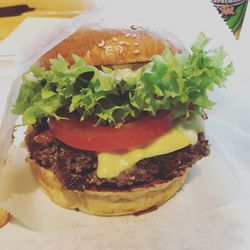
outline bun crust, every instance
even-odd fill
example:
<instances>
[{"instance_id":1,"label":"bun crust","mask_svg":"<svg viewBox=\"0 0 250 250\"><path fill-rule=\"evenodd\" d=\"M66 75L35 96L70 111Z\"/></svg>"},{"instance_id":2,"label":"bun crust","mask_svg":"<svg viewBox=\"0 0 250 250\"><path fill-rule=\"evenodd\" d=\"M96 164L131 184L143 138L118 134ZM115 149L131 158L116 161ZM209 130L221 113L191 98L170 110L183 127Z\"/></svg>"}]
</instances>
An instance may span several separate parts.
<instances>
[{"instance_id":1,"label":"bun crust","mask_svg":"<svg viewBox=\"0 0 250 250\"><path fill-rule=\"evenodd\" d=\"M134 214L151 208L160 206L173 196L183 185L188 173L188 169L186 169L183 175L165 183L157 184L152 183L152 185L134 189L127 191L97 191L87 190L83 192L77 191L73 191L63 188L61 184L52 171L41 167L32 160L28 159L34 176L43 189L55 203L65 208L79 210L83 212L97 215L108 216Z\"/></svg>"},{"instance_id":2,"label":"bun crust","mask_svg":"<svg viewBox=\"0 0 250 250\"><path fill-rule=\"evenodd\" d=\"M162 54L164 47L164 43L168 41L173 52L176 53L183 51L184 47L182 44L174 35L167 31L156 32L152 31L147 27L137 26L133 25L115 28L110 28L110 26L103 23L99 24L86 24L70 36L46 53L40 60L39 65L48 69L50 65L49 59L56 58L59 53L71 64L73 63L72 54L75 54L82 58L88 64L97 66L106 65L120 65L134 63L142 63L151 61L152 56L155 55Z\"/></svg>"}]
</instances>

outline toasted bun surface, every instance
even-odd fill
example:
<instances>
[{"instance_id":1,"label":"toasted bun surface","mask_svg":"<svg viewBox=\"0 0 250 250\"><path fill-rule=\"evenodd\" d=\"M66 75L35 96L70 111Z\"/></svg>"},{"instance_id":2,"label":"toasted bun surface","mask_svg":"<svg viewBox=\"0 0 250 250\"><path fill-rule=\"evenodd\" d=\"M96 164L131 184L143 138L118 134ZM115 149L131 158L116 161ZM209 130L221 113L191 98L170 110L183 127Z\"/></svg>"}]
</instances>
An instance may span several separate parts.
<instances>
[{"instance_id":1,"label":"toasted bun surface","mask_svg":"<svg viewBox=\"0 0 250 250\"><path fill-rule=\"evenodd\" d=\"M183 185L188 173L188 169L186 169L183 175L165 183L139 188L135 188L128 191L88 191L90 190L82 191L73 191L65 189L51 170L45 169L36 164L34 160L28 159L34 176L45 192L48 194L52 201L65 208L79 210L86 213L105 216L110 216L132 214L152 208L160 206L173 196Z\"/></svg>"},{"instance_id":2,"label":"toasted bun surface","mask_svg":"<svg viewBox=\"0 0 250 250\"><path fill-rule=\"evenodd\" d=\"M103 65L120 65L124 64L148 62L150 61L153 55L162 54L164 47L164 43L169 42L171 49L174 53L179 52L184 50L184 46L182 44L174 35L167 31L161 31L155 32L146 27L131 25L120 27L111 27L104 23L100 22L98 25L94 23L86 24L70 36L46 53L40 60L39 64L46 68L50 67L49 59L56 58L59 53L71 64L74 63L72 57L72 53L75 54L84 59L87 64L98 66Z\"/></svg>"}]
</instances>

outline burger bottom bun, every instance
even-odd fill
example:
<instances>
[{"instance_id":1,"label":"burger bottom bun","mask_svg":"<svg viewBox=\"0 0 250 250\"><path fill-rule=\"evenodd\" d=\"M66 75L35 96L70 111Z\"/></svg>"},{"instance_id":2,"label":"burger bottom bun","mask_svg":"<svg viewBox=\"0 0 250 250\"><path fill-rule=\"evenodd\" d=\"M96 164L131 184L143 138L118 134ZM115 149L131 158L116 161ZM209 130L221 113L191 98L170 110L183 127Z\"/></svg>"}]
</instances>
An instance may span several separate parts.
<instances>
[{"instance_id":1,"label":"burger bottom bun","mask_svg":"<svg viewBox=\"0 0 250 250\"><path fill-rule=\"evenodd\" d=\"M34 160L28 159L34 176L43 189L55 203L65 208L79 210L86 213L105 216L110 216L132 214L147 210L151 208L160 206L173 196L181 187L183 185L188 173L188 169L186 169L183 175L165 183L151 185L149 186L137 188L127 191L97 191L93 190L79 191L74 191L65 189L51 170L45 169L36 164Z\"/></svg>"}]
</instances>

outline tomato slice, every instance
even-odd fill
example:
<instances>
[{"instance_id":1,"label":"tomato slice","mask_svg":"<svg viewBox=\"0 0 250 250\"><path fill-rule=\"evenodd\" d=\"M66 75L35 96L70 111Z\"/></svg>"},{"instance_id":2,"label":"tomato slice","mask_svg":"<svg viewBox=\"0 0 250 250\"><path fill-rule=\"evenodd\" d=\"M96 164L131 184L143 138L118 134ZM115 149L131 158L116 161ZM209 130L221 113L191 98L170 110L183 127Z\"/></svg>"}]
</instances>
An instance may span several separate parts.
<instances>
[{"instance_id":1,"label":"tomato slice","mask_svg":"<svg viewBox=\"0 0 250 250\"><path fill-rule=\"evenodd\" d=\"M99 126L95 127L93 125L93 121L89 120L79 121L79 117L74 116L70 116L68 121L67 119L58 120L52 118L50 121L50 128L54 136L59 140L72 147L79 149L103 152L108 151L124 150L151 142L154 139L162 135L172 127L172 118L170 112L160 112L155 116L145 116L135 121L123 125L119 128Z\"/></svg>"}]
</instances>

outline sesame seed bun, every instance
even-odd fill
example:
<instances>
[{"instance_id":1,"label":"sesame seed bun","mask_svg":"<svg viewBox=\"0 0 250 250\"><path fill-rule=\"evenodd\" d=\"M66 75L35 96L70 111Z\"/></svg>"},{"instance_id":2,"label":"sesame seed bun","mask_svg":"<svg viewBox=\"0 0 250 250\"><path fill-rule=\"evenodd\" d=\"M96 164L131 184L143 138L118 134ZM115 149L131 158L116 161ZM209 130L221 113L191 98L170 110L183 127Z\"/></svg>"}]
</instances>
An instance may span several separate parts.
<instances>
[{"instance_id":1,"label":"sesame seed bun","mask_svg":"<svg viewBox=\"0 0 250 250\"><path fill-rule=\"evenodd\" d=\"M182 176L177 177L170 181L162 183L152 183L148 186L137 188L127 191L121 191L117 190L111 191L98 191L92 190L78 191L74 191L63 188L63 187L52 171L44 168L35 163L35 161L28 159L32 172L34 176L44 191L46 192L53 202L65 208L79 210L83 212L97 215L108 216L134 214L153 208L157 207L163 204L173 196L183 185L188 173L188 168L184 171Z\"/></svg>"},{"instance_id":2,"label":"sesame seed bun","mask_svg":"<svg viewBox=\"0 0 250 250\"><path fill-rule=\"evenodd\" d=\"M180 41L172 34L165 30L157 31L152 31L149 27L135 26L133 24L121 27L111 27L102 22L98 24L93 23L84 25L78 30L49 51L40 59L40 65L46 68L50 67L49 59L56 58L59 53L71 64L74 63L72 57L72 53L77 55L82 58L88 64L96 66L107 65L118 65L149 62L153 55L162 54L164 47L164 43L168 41L173 52L176 53L183 51L184 47Z\"/></svg>"}]
</instances>

